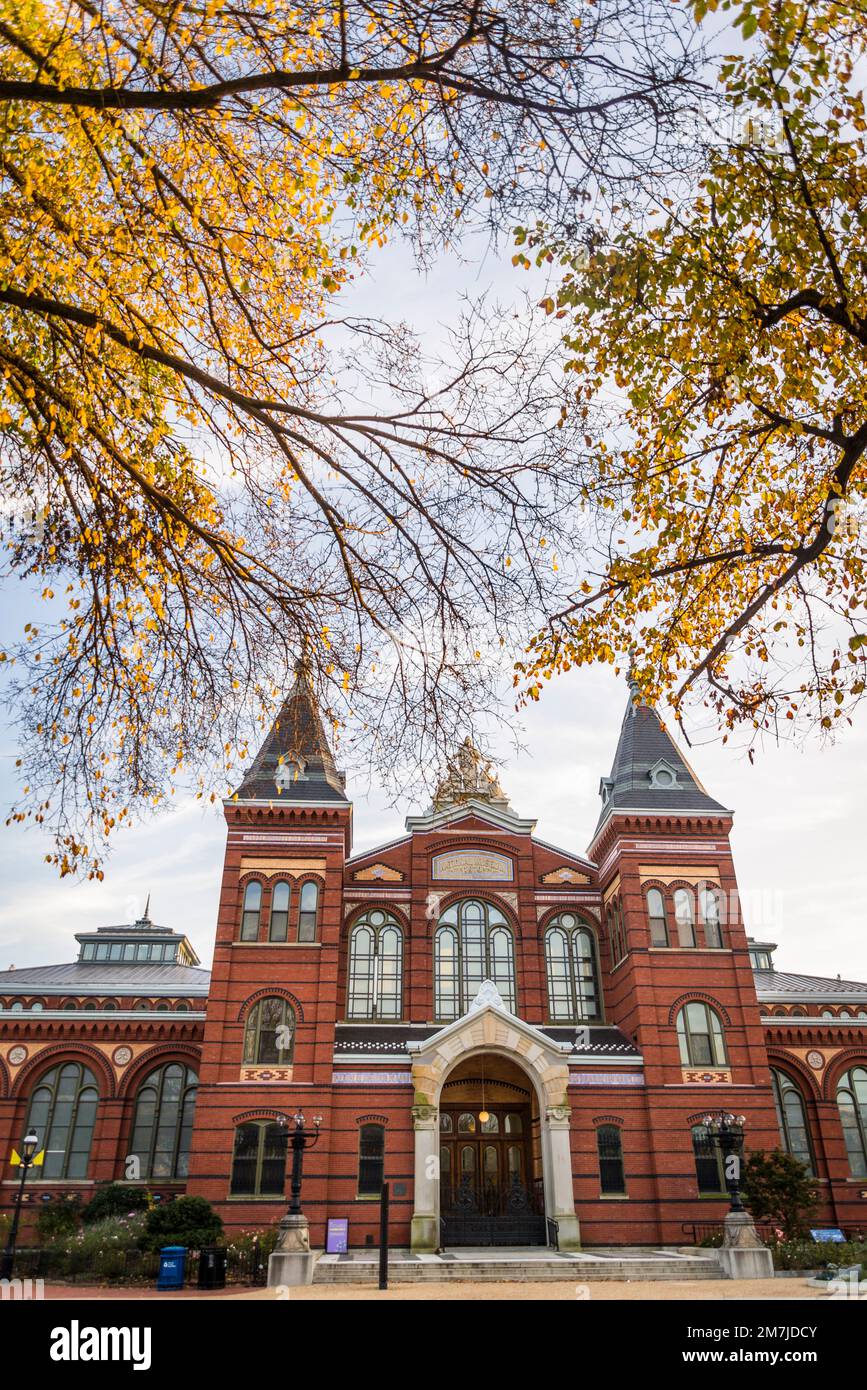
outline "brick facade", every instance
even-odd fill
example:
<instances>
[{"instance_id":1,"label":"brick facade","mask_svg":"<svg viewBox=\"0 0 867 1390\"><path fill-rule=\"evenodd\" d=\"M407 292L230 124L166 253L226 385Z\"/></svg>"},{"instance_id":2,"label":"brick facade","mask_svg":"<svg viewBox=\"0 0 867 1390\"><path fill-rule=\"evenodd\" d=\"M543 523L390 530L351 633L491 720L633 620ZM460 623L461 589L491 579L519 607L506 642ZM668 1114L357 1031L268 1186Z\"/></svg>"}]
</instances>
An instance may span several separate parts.
<instances>
[{"instance_id":1,"label":"brick facade","mask_svg":"<svg viewBox=\"0 0 867 1390\"><path fill-rule=\"evenodd\" d=\"M404 1247L418 1234L420 1134L453 1095L454 1109L523 1108L530 1130L521 1141L522 1176L542 1190L549 1215L560 1129L567 1124L574 1210L582 1244L681 1244L690 1224L721 1221L727 1199L699 1193L692 1130L711 1109L744 1115L747 1147L774 1148L782 1142L769 1069L776 1066L801 1092L822 1200L817 1222L867 1226L867 1178L852 1173L837 1102L839 1078L867 1062L867 984L789 976L755 966L740 909L729 839L733 816L709 797L650 711L628 709L599 827L585 855L547 845L513 811L478 755L466 747L427 815L408 818L406 836L361 856L351 856L352 809L325 745L310 694L299 684L241 794L226 803L227 838L211 982L175 994L161 1009L142 987L103 997L92 1011L59 987L43 993L8 972L0 977L0 1149L6 1153L21 1140L33 1086L60 1059L80 1059L97 1078L99 1104L86 1178L30 1183L28 1216L43 1199L87 1198L95 1183L123 1179L137 1088L156 1065L175 1060L195 1068L200 1078L187 1177L148 1181L165 1198L183 1189L210 1199L231 1231L275 1225L286 1209L288 1180L269 1194L232 1193L233 1153L239 1126L321 1115L321 1138L305 1159L304 1204L314 1245L323 1245L328 1218L346 1218L353 1247L377 1240L378 1206L373 1193L360 1192L360 1146L373 1125L384 1138L383 1173L391 1188L391 1240ZM473 1014L464 998L460 1024L435 1016L435 932L445 913L468 898L486 905L509 931L514 949L515 1027L502 1000ZM362 916L385 913L402 933L402 986L399 1016L383 1020L348 1017L350 935ZM595 946L601 1007L593 1018L551 1017L545 931L564 915L590 929ZM245 1055L251 1017L261 1000L284 1000L294 1027L290 1060L259 1062ZM723 1059L686 1065L679 1044L677 1017L688 1003L707 1004L721 1023ZM598 1130L619 1134L624 1190L602 1192ZM271 940L271 900L277 883L290 884L287 940ZM668 944L653 943L647 894L654 887L663 896ZM313 940L299 940L303 886L319 889ZM247 884L262 885L258 922L241 929ZM716 941L701 908L709 889L724 908ZM694 906L691 928L676 919L685 892ZM278 790L271 774L289 762L293 779ZM432 1094L428 1057L434 1055L439 1094ZM9 1206L14 1183L5 1180L0 1203Z\"/></svg>"}]
</instances>

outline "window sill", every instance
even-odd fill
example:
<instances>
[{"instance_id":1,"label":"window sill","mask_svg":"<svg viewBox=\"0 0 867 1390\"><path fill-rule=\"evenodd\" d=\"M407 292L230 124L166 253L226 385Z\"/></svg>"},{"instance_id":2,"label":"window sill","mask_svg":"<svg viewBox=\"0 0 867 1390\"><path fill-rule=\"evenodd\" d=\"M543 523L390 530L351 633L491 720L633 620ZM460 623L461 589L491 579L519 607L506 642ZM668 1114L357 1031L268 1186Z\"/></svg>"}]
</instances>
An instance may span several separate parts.
<instances>
[{"instance_id":1,"label":"window sill","mask_svg":"<svg viewBox=\"0 0 867 1390\"><path fill-rule=\"evenodd\" d=\"M229 1194L225 1200L230 1203L248 1203L275 1205L285 1206L288 1199L284 1196L259 1196L255 1194L246 1195L240 1194Z\"/></svg>"},{"instance_id":2,"label":"window sill","mask_svg":"<svg viewBox=\"0 0 867 1390\"><path fill-rule=\"evenodd\" d=\"M354 1199L356 1202L369 1203L374 1203L379 1204L381 1200L380 1194L356 1194Z\"/></svg>"},{"instance_id":3,"label":"window sill","mask_svg":"<svg viewBox=\"0 0 867 1390\"><path fill-rule=\"evenodd\" d=\"M732 948L721 947L717 948L692 946L694 947L679 946L650 946L647 953L666 953L687 952L693 955L698 954L705 954L717 956L723 954L733 954Z\"/></svg>"},{"instance_id":4,"label":"window sill","mask_svg":"<svg viewBox=\"0 0 867 1390\"><path fill-rule=\"evenodd\" d=\"M236 949L240 947L256 949L265 948L276 949L295 948L302 947L307 948L312 947L321 948L323 942L319 941L302 942L296 941L278 942L266 941L243 941L235 939L229 944Z\"/></svg>"},{"instance_id":5,"label":"window sill","mask_svg":"<svg viewBox=\"0 0 867 1390\"><path fill-rule=\"evenodd\" d=\"M629 1201L629 1196L625 1193L623 1194L600 1194L598 1198L599 1201Z\"/></svg>"}]
</instances>

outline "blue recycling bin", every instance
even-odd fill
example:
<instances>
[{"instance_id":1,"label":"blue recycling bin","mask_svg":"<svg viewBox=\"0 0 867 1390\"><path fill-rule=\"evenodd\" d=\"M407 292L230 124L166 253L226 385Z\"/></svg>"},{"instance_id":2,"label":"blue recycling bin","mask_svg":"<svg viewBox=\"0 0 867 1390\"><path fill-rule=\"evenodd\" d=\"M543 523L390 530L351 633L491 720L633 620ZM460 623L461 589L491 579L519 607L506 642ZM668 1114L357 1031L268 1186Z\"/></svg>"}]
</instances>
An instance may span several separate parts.
<instances>
[{"instance_id":1,"label":"blue recycling bin","mask_svg":"<svg viewBox=\"0 0 867 1390\"><path fill-rule=\"evenodd\" d=\"M181 1289L184 1285L185 1266L187 1249L182 1246L167 1246L160 1249L159 1273L156 1286L158 1290Z\"/></svg>"}]
</instances>

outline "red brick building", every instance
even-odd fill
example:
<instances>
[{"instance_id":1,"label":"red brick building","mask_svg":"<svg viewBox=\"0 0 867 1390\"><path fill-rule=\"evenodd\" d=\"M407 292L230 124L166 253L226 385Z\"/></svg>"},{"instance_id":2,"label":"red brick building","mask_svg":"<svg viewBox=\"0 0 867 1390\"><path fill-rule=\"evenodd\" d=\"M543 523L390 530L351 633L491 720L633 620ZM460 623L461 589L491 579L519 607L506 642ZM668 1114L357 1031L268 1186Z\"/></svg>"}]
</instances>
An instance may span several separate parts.
<instances>
[{"instance_id":1,"label":"red brick building","mask_svg":"<svg viewBox=\"0 0 867 1390\"><path fill-rule=\"evenodd\" d=\"M702 1121L710 1109L745 1115L747 1147L787 1147L816 1174L822 1196L819 1222L867 1225L867 984L786 974L773 969L773 945L747 939L729 841L733 813L711 798L652 711L630 696L610 776L601 779L601 818L585 855L539 841L469 742L461 748L426 814L408 817L404 836L363 855L352 856L352 809L304 675L300 677L242 785L225 807L228 832L212 973L202 971L185 937L148 920L80 935L76 963L0 972L0 1149L7 1154L32 1124L48 1152L42 1177L28 1184L29 1203L82 1199L108 1179L142 1184L166 1197L184 1189L213 1201L229 1228L260 1229L276 1223L285 1210L287 1116L321 1117L321 1139L305 1160L304 1203L314 1243L323 1244L328 1218L347 1219L351 1246L375 1240L380 1183L390 1182L392 1242L424 1250L457 1243L681 1244L686 1224L720 1220L727 1209L717 1158ZM0 1205L11 1203L15 1179L7 1168Z\"/></svg>"}]
</instances>

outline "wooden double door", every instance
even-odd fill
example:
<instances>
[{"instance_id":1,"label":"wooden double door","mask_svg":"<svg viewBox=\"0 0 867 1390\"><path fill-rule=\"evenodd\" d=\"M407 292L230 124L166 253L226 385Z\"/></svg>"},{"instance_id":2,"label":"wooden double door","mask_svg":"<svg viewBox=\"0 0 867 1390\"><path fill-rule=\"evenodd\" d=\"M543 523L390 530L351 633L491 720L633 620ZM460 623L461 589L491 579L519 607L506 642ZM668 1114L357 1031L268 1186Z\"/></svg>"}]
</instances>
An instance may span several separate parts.
<instances>
[{"instance_id":1,"label":"wooden double door","mask_svg":"<svg viewBox=\"0 0 867 1390\"><path fill-rule=\"evenodd\" d=\"M518 1245L547 1243L541 1183L533 1182L530 1106L489 1106L483 1111L465 1106L443 1107L440 1112L440 1185L441 1241L442 1245Z\"/></svg>"}]
</instances>

